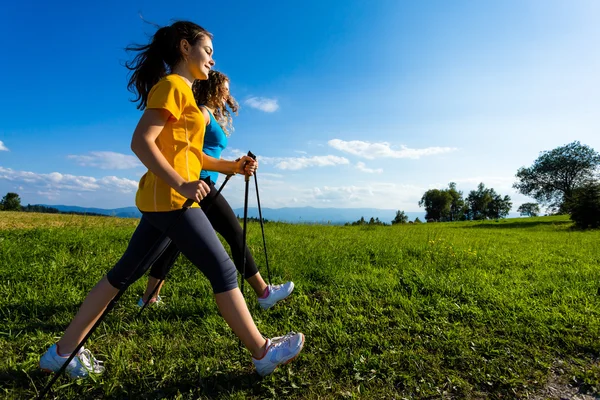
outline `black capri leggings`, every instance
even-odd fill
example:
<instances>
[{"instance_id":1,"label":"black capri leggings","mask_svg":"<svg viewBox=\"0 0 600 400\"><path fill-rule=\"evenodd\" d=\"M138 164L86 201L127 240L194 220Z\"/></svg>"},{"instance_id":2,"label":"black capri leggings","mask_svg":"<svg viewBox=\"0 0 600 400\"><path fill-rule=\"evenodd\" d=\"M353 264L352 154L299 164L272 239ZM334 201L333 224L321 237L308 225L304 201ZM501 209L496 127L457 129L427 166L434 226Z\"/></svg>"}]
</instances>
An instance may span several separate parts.
<instances>
[{"instance_id":1,"label":"black capri leggings","mask_svg":"<svg viewBox=\"0 0 600 400\"><path fill-rule=\"evenodd\" d=\"M229 244L234 262L241 275L243 271L243 255L242 251L243 243L243 231L235 214L226 200L221 194L216 195L217 190L209 177L203 180L210 186L210 193L200 203L200 204L212 226L226 241ZM174 241L167 249L159 259L155 261L150 271L150 276L159 279L164 279L166 275L174 263L179 253L178 245ZM255 275L258 271L256 264L248 248L246 248L246 258L245 279L249 278Z\"/></svg>"},{"instance_id":2,"label":"black capri leggings","mask_svg":"<svg viewBox=\"0 0 600 400\"><path fill-rule=\"evenodd\" d=\"M238 286L235 267L214 231L204 212L199 208L189 208L181 217L174 226L170 226L179 218L181 210L166 212L143 212L143 216L130 241L127 250L114 267L108 272L107 277L110 284L116 288L121 289L135 270L139 263L149 251L154 251L150 259L154 259L168 244L167 237L153 249L157 241L165 230L169 229L168 235L172 242L209 280L215 294L232 290ZM128 285L133 283L145 273L150 265L143 265L138 270L135 276L129 281Z\"/></svg>"}]
</instances>

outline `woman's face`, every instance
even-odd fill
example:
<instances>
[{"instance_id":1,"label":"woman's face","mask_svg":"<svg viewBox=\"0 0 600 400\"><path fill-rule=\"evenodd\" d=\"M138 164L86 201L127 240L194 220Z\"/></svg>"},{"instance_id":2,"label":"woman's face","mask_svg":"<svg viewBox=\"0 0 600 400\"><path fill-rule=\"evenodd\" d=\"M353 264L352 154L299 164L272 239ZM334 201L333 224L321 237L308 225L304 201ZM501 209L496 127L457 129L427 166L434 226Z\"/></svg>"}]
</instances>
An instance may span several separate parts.
<instances>
[{"instance_id":1,"label":"woman's face","mask_svg":"<svg viewBox=\"0 0 600 400\"><path fill-rule=\"evenodd\" d=\"M196 79L204 80L208 79L208 74L215 63L212 57L213 53L212 41L208 36L204 36L198 40L195 45L188 47L187 55L188 67L192 75Z\"/></svg>"}]
</instances>

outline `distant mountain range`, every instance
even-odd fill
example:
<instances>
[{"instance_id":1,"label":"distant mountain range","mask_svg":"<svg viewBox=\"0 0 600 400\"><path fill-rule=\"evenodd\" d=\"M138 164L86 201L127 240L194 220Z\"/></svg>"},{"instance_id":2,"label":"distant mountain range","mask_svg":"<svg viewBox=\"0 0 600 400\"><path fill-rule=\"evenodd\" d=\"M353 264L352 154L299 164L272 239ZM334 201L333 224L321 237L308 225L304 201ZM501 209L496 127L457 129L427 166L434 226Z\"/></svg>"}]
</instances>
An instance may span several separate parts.
<instances>
[{"instance_id":1,"label":"distant mountain range","mask_svg":"<svg viewBox=\"0 0 600 400\"><path fill-rule=\"evenodd\" d=\"M295 223L343 224L347 222L353 222L358 220L363 216L368 222L370 218L379 218L381 222L390 223L394 218L397 210L387 209L365 208L343 208L286 207L282 208L262 208L263 218L268 220ZM138 218L142 215L136 207L128 207L112 209L90 208L74 206L58 205L45 205L43 206L55 208L62 212L74 211L83 213L87 212L119 217L126 218ZM424 222L425 212L407 212L408 219L412 221L417 217ZM257 207L249 207L248 212L248 217L258 218L259 215ZM243 208L235 208L234 213L240 217L243 217Z\"/></svg>"},{"instance_id":2,"label":"distant mountain range","mask_svg":"<svg viewBox=\"0 0 600 400\"><path fill-rule=\"evenodd\" d=\"M387 209L365 208L329 208L297 207L295 208L285 207L283 208L262 208L262 214L264 219L275 221L282 221L294 223L298 223L343 224L347 222L353 222L359 220L362 216L368 222L370 218L378 218L381 222L390 223L394 219L397 210ZM424 222L425 212L405 212L411 222L417 217ZM248 216L258 218L258 209L253 207L249 207L248 212ZM243 208L238 208L233 210L239 217L243 217Z\"/></svg>"},{"instance_id":3,"label":"distant mountain range","mask_svg":"<svg viewBox=\"0 0 600 400\"><path fill-rule=\"evenodd\" d=\"M95 208L74 206L60 205L49 205L43 204L43 206L48 207L56 208L61 212L68 212L89 213L100 214L109 216L113 216L125 218L140 218L141 214L137 208L138 207L126 207L122 208L110 209Z\"/></svg>"}]
</instances>

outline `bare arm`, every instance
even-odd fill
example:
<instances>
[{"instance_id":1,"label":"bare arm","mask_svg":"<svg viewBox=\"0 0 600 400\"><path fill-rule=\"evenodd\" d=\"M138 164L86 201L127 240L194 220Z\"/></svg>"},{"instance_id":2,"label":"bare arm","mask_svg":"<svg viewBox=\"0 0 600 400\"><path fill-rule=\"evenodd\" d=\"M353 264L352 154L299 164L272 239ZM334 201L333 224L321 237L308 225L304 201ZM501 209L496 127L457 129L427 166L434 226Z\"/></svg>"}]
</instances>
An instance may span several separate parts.
<instances>
[{"instance_id":1,"label":"bare arm","mask_svg":"<svg viewBox=\"0 0 600 400\"><path fill-rule=\"evenodd\" d=\"M139 121L132 138L131 149L145 166L158 177L163 180L170 186L184 196L193 200L199 201L208 194L209 190L208 186L202 181L196 181L188 182L179 175L175 170L167 161L156 145L156 140L166 124L171 114L168 111L160 109L147 109Z\"/></svg>"},{"instance_id":2,"label":"bare arm","mask_svg":"<svg viewBox=\"0 0 600 400\"><path fill-rule=\"evenodd\" d=\"M254 170L256 169L258 165L256 161L251 158L246 156L234 161L229 161L212 157L203 152L203 158L202 162L204 170L216 171L228 175L232 175L238 173L244 173L248 175L252 175ZM210 115L206 107L199 107L205 119L207 127L210 123Z\"/></svg>"},{"instance_id":3,"label":"bare arm","mask_svg":"<svg viewBox=\"0 0 600 400\"><path fill-rule=\"evenodd\" d=\"M257 162L248 156L244 156L237 160L233 161L229 161L212 157L203 152L203 158L202 162L204 170L216 171L228 175L232 175L237 173L250 175L251 176L258 166ZM210 115L208 110L203 105L200 109L205 119L207 127L210 123Z\"/></svg>"},{"instance_id":4,"label":"bare arm","mask_svg":"<svg viewBox=\"0 0 600 400\"><path fill-rule=\"evenodd\" d=\"M258 166L257 162L248 156L242 156L239 160L231 161L215 158L203 153L203 169L205 170L216 171L227 175L238 174L246 174L251 176Z\"/></svg>"},{"instance_id":5,"label":"bare arm","mask_svg":"<svg viewBox=\"0 0 600 400\"><path fill-rule=\"evenodd\" d=\"M174 169L167 161L156 145L156 140L166 124L171 114L168 111L160 109L149 109L144 112L134 132L131 143L131 149L146 167L157 176L163 180L170 186L176 189L180 187L186 182Z\"/></svg>"}]
</instances>

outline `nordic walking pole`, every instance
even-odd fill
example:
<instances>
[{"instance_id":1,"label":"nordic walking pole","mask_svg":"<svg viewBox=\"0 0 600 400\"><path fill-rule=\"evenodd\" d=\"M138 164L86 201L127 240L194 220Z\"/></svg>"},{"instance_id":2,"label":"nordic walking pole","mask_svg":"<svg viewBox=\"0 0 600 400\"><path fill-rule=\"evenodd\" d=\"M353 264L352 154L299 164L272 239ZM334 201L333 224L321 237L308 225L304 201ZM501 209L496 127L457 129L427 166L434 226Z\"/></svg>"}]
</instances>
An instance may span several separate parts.
<instances>
[{"instance_id":1,"label":"nordic walking pole","mask_svg":"<svg viewBox=\"0 0 600 400\"><path fill-rule=\"evenodd\" d=\"M148 306L150 299L152 299L154 295L165 279L169 271L165 271L165 276L161 278L148 297L148 301L144 302L143 301L143 305L138 313L135 317L140 317L145 308ZM221 185L216 193L215 198L220 195L221 191L222 191L226 184L233 175L232 173L231 175L227 175L225 181ZM171 261L171 266L180 253L178 250L174 255ZM215 202L211 202L204 211L206 213ZM158 257L152 262L154 263Z\"/></svg>"},{"instance_id":2,"label":"nordic walking pole","mask_svg":"<svg viewBox=\"0 0 600 400\"><path fill-rule=\"evenodd\" d=\"M242 255L243 253L242 261L241 288L241 292L243 298L244 296L244 292L246 257L246 252L247 246L246 242L247 232L247 224L248 204L249 182L250 178L249 175L245 175L245 185L244 206L243 229L243 234ZM240 348L244 348L240 338L239 338L239 344ZM249 151L248 154L252 154Z\"/></svg>"},{"instance_id":3,"label":"nordic walking pole","mask_svg":"<svg viewBox=\"0 0 600 400\"><path fill-rule=\"evenodd\" d=\"M242 252L243 256L242 261L243 261L242 268L242 276L241 289L242 297L244 294L244 290L246 259L246 255L247 245L246 241L247 235L247 223L248 205L248 201L249 183L250 179L249 175L245 175L245 185L244 206L243 229L243 237Z\"/></svg>"},{"instance_id":4,"label":"nordic walking pole","mask_svg":"<svg viewBox=\"0 0 600 400\"><path fill-rule=\"evenodd\" d=\"M265 259L267 271L269 287L272 285L271 281L271 277L268 258L266 242L264 229L264 225L261 208L260 201L258 185L256 170L254 173L254 177L256 192L260 224L262 233L263 245L265 255ZM256 160L256 156L249 151L249 156Z\"/></svg>"},{"instance_id":5,"label":"nordic walking pole","mask_svg":"<svg viewBox=\"0 0 600 400\"><path fill-rule=\"evenodd\" d=\"M109 303L101 315L89 331L73 351L59 370L55 373L53 377L38 396L37 400L42 400L49 391L60 375L64 372L68 365L73 359L104 318L114 307L128 287L130 280L137 275L139 268L147 264L155 248L160 245L163 240L168 237L169 230L176 225L185 212L195 202L189 198L180 210L180 212L176 219L160 236L151 249L138 264L135 269L115 296Z\"/></svg>"}]
</instances>

